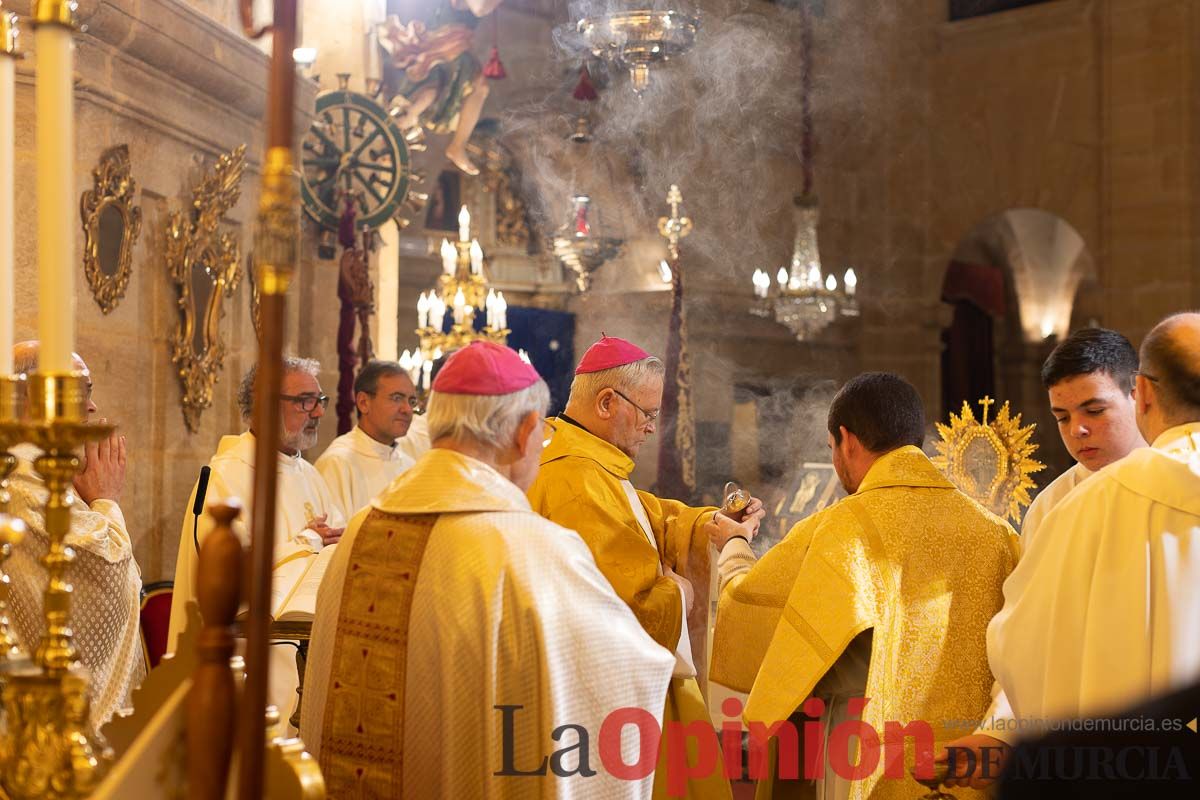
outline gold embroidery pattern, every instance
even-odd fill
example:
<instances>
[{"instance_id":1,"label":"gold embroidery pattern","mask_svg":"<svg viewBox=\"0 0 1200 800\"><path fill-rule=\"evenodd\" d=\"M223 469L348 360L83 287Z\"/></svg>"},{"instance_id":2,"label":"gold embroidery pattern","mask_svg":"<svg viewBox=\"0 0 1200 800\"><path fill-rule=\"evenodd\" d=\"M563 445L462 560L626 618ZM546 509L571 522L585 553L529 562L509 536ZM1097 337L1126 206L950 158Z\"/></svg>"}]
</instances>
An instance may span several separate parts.
<instances>
[{"instance_id":1,"label":"gold embroidery pattern","mask_svg":"<svg viewBox=\"0 0 1200 800\"><path fill-rule=\"evenodd\" d=\"M329 797L400 797L403 790L404 701L409 621L417 576L436 516L401 516L373 510L364 520L354 544L347 567L335 637L333 666L320 752L320 767L326 779Z\"/></svg>"}]
</instances>

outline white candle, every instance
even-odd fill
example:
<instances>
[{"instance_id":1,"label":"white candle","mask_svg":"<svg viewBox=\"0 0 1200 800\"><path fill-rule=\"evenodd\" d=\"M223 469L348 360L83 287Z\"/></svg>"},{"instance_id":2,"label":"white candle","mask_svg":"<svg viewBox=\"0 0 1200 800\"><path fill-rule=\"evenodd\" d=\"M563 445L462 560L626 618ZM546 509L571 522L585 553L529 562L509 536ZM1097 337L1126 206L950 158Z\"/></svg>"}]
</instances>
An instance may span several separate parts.
<instances>
[{"instance_id":1,"label":"white candle","mask_svg":"<svg viewBox=\"0 0 1200 800\"><path fill-rule=\"evenodd\" d=\"M495 328L495 303L496 299L494 289L489 288L489 291L485 301L486 319L486 325L491 328Z\"/></svg>"},{"instance_id":2,"label":"white candle","mask_svg":"<svg viewBox=\"0 0 1200 800\"><path fill-rule=\"evenodd\" d=\"M9 375L13 372L14 318L15 313L14 296L14 124L15 58L5 50L7 42L0 40L0 375ZM8 24L15 25L16 15L0 9Z\"/></svg>"},{"instance_id":3,"label":"white candle","mask_svg":"<svg viewBox=\"0 0 1200 800\"><path fill-rule=\"evenodd\" d=\"M470 247L471 274L476 275L481 275L483 266L483 251L477 240L473 240Z\"/></svg>"},{"instance_id":4,"label":"white candle","mask_svg":"<svg viewBox=\"0 0 1200 800\"><path fill-rule=\"evenodd\" d=\"M410 351L406 349L403 352L398 362L402 369L411 373L412 367L412 360Z\"/></svg>"},{"instance_id":5,"label":"white candle","mask_svg":"<svg viewBox=\"0 0 1200 800\"><path fill-rule=\"evenodd\" d=\"M496 301L497 329L502 330L507 327L507 305L502 292L497 292Z\"/></svg>"},{"instance_id":6,"label":"white candle","mask_svg":"<svg viewBox=\"0 0 1200 800\"><path fill-rule=\"evenodd\" d=\"M75 309L74 270L75 213L76 201L74 187L75 142L73 112L73 35L71 30L59 24L41 24L34 29L37 57L35 96L37 163L36 173L39 276L39 308L40 370L46 372L69 372L72 367Z\"/></svg>"},{"instance_id":7,"label":"white candle","mask_svg":"<svg viewBox=\"0 0 1200 800\"><path fill-rule=\"evenodd\" d=\"M441 331L443 327L446 309L446 304L439 296L435 296L431 304L431 315L430 324L436 331Z\"/></svg>"},{"instance_id":8,"label":"white candle","mask_svg":"<svg viewBox=\"0 0 1200 800\"><path fill-rule=\"evenodd\" d=\"M456 266L457 255L455 247L444 238L440 250L444 275L454 275Z\"/></svg>"},{"instance_id":9,"label":"white candle","mask_svg":"<svg viewBox=\"0 0 1200 800\"><path fill-rule=\"evenodd\" d=\"M844 282L847 295L852 297L855 293L857 284L857 276L852 268L846 271L844 278Z\"/></svg>"},{"instance_id":10,"label":"white candle","mask_svg":"<svg viewBox=\"0 0 1200 800\"><path fill-rule=\"evenodd\" d=\"M433 360L429 361L425 361L422 365L422 384L424 389L429 390L431 383L431 375L433 364Z\"/></svg>"},{"instance_id":11,"label":"white candle","mask_svg":"<svg viewBox=\"0 0 1200 800\"><path fill-rule=\"evenodd\" d=\"M463 324L465 313L465 295L460 287L453 298L453 316L455 324L459 325Z\"/></svg>"},{"instance_id":12,"label":"white candle","mask_svg":"<svg viewBox=\"0 0 1200 800\"><path fill-rule=\"evenodd\" d=\"M417 305L418 317L418 327L423 329L428 326L429 318L430 304L426 295L422 293L419 298Z\"/></svg>"},{"instance_id":13,"label":"white candle","mask_svg":"<svg viewBox=\"0 0 1200 800\"><path fill-rule=\"evenodd\" d=\"M837 281L834 275L831 274L827 276L825 283L825 288L831 292L836 291L837 287Z\"/></svg>"},{"instance_id":14,"label":"white candle","mask_svg":"<svg viewBox=\"0 0 1200 800\"><path fill-rule=\"evenodd\" d=\"M470 214L465 204L461 209L458 217L459 227L459 240L464 243L470 241Z\"/></svg>"},{"instance_id":15,"label":"white candle","mask_svg":"<svg viewBox=\"0 0 1200 800\"><path fill-rule=\"evenodd\" d=\"M781 287L785 286L788 282L788 272L782 266L777 273L777 281Z\"/></svg>"}]
</instances>

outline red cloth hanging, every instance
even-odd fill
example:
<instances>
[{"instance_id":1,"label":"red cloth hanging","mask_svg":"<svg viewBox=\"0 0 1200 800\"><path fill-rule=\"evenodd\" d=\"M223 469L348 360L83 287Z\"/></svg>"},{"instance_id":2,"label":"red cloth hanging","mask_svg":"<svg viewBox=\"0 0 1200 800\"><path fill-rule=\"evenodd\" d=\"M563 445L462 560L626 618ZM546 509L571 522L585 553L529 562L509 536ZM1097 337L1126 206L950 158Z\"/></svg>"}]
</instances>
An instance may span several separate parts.
<instances>
[{"instance_id":1,"label":"red cloth hanging","mask_svg":"<svg viewBox=\"0 0 1200 800\"><path fill-rule=\"evenodd\" d=\"M498 48L498 10L493 12L492 16L493 24L493 45L490 52L489 58L483 69L483 75L490 80L504 80L507 76L506 71L500 59Z\"/></svg>"},{"instance_id":2,"label":"red cloth hanging","mask_svg":"<svg viewBox=\"0 0 1200 800\"><path fill-rule=\"evenodd\" d=\"M584 64L581 69L579 80L573 92L574 99L581 102L591 102L598 99L598 95L592 82L586 64Z\"/></svg>"}]
</instances>

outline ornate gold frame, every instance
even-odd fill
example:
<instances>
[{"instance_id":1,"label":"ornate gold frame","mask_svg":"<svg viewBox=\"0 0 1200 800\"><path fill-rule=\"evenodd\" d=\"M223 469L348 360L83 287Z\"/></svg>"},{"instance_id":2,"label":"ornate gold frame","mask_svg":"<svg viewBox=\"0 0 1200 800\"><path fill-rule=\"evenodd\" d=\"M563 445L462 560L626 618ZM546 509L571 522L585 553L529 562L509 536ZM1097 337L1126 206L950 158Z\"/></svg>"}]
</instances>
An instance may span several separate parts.
<instances>
[{"instance_id":1,"label":"ornate gold frame","mask_svg":"<svg viewBox=\"0 0 1200 800\"><path fill-rule=\"evenodd\" d=\"M81 195L80 210L85 238L84 255L84 270L94 298L105 315L113 311L124 296L132 271L132 253L141 229L142 215L141 208L133 205L137 190L137 184L132 177L129 153L126 144L105 150L93 172L94 187ZM122 218L122 236L116 273L108 275L100 265L100 223L102 212L109 207L115 208Z\"/></svg>"},{"instance_id":2,"label":"ornate gold frame","mask_svg":"<svg viewBox=\"0 0 1200 800\"><path fill-rule=\"evenodd\" d=\"M964 400L961 415L950 414L950 425L936 424L941 437L936 443L938 454L932 460L959 489L998 516L1017 524L1022 517L1022 509L1031 503L1029 491L1037 486L1030 475L1045 468L1044 464L1032 457L1039 446L1030 440L1037 423L1022 427L1020 413L1011 416L1007 400L993 421L988 420L989 407L997 402L986 396L979 401L983 410L981 421L977 421L971 405ZM968 450L974 441L984 442L990 460L988 464L972 464ZM972 467L986 467L990 477L985 486L977 480Z\"/></svg>"},{"instance_id":3,"label":"ornate gold frame","mask_svg":"<svg viewBox=\"0 0 1200 800\"><path fill-rule=\"evenodd\" d=\"M182 411L189 432L197 432L202 412L212 404L213 388L224 362L225 346L220 336L219 323L224 313L223 298L232 296L242 277L240 245L233 234L219 231L221 219L238 201L244 166L245 144L221 156L214 167L193 190L192 209L171 213L167 226L166 257L168 274L178 289L179 323L172 341L172 360L177 366L183 392ZM192 289L192 275L196 265L202 265L213 279L213 288L206 308L196 309ZM205 345L203 352L197 352L194 343L198 325L204 333Z\"/></svg>"}]
</instances>

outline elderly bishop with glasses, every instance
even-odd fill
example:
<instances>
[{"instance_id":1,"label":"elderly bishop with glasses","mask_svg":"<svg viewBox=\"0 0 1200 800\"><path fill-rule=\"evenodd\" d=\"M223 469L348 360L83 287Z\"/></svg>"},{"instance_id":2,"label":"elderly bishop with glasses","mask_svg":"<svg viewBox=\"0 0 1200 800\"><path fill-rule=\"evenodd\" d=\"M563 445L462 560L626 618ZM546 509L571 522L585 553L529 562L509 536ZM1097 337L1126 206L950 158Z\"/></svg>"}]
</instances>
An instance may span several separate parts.
<instances>
[{"instance_id":1,"label":"elderly bishop with glasses","mask_svg":"<svg viewBox=\"0 0 1200 800\"><path fill-rule=\"evenodd\" d=\"M709 716L697 679L705 667L708 596L710 579L709 532L712 527L725 528L724 534L752 539L763 513L761 502L754 498L734 519L713 508L694 507L635 489L630 480L640 448L655 431L664 388L664 363L626 340L605 336L589 348L577 368L565 412L548 422L554 434L542 454L540 471L528 493L533 508L552 521L578 532L593 554L598 567L654 640L676 656L676 667L665 701L664 721L709 721ZM730 786L717 767L711 775L691 779L686 793L691 798L730 797ZM655 782L655 796L665 796L665 772L661 758Z\"/></svg>"},{"instance_id":2,"label":"elderly bishop with glasses","mask_svg":"<svg viewBox=\"0 0 1200 800\"><path fill-rule=\"evenodd\" d=\"M319 364L316 360L285 357L282 381L273 582L272 587L272 617L278 618L285 605L294 600L298 587L316 582L303 580L316 566L318 554L341 538L346 516L315 467L300 456L316 444L319 425L329 401L318 382ZM198 549L213 526L213 520L202 509L235 496L245 504L252 502L254 475L255 433L251 428L237 436L223 436L211 461L207 483L202 477L194 488L185 511L177 559L168 646L170 652L187 624L187 604L194 599ZM294 647L275 646L271 648L270 701L287 720L294 704L299 680ZM238 408L246 426L252 422L256 365L245 374L237 393ZM248 545L248 533L244 525L236 530ZM242 515L242 524L250 519L249 508Z\"/></svg>"}]
</instances>

